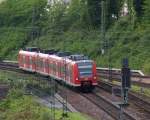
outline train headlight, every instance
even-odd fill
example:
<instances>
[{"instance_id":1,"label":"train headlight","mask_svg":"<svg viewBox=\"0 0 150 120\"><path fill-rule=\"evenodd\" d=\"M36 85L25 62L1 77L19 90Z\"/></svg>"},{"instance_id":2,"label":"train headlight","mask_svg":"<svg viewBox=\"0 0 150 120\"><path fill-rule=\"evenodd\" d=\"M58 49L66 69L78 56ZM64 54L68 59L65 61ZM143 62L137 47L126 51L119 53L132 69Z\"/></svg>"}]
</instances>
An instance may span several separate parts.
<instances>
[{"instance_id":1,"label":"train headlight","mask_svg":"<svg viewBox=\"0 0 150 120\"><path fill-rule=\"evenodd\" d=\"M98 79L96 78L98 77L94 76L94 80Z\"/></svg>"},{"instance_id":2,"label":"train headlight","mask_svg":"<svg viewBox=\"0 0 150 120\"><path fill-rule=\"evenodd\" d=\"M76 78L77 81L80 79Z\"/></svg>"}]
</instances>

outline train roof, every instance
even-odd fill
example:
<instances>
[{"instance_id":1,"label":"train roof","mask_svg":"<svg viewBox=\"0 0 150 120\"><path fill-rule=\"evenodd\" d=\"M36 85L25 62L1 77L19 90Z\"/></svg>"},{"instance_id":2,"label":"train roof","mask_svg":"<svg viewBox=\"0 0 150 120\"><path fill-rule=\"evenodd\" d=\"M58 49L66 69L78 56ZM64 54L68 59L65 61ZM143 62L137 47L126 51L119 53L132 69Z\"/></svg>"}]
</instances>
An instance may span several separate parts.
<instances>
[{"instance_id":1,"label":"train roof","mask_svg":"<svg viewBox=\"0 0 150 120\"><path fill-rule=\"evenodd\" d=\"M88 57L82 54L72 54L69 52L64 52L53 49L47 50L40 50L39 48L35 47L28 47L28 48L21 50L19 53L31 55L40 55L38 56L46 58L48 57L53 58L57 60L63 60L67 62L72 62L76 63L85 62L89 62L91 61L92 63L92 60L88 59Z\"/></svg>"},{"instance_id":2,"label":"train roof","mask_svg":"<svg viewBox=\"0 0 150 120\"><path fill-rule=\"evenodd\" d=\"M24 51L35 52L39 52L40 50L40 48L34 47L27 47L23 49Z\"/></svg>"},{"instance_id":3,"label":"train roof","mask_svg":"<svg viewBox=\"0 0 150 120\"><path fill-rule=\"evenodd\" d=\"M49 55L54 54L55 54L59 51L54 49L50 49L48 50L40 50L40 53L49 54Z\"/></svg>"},{"instance_id":4,"label":"train roof","mask_svg":"<svg viewBox=\"0 0 150 120\"><path fill-rule=\"evenodd\" d=\"M48 54L40 53L38 53L38 56L44 58L48 58L50 56Z\"/></svg>"},{"instance_id":5,"label":"train roof","mask_svg":"<svg viewBox=\"0 0 150 120\"><path fill-rule=\"evenodd\" d=\"M71 53L69 52L62 52L60 51L56 53L57 56L62 57L66 57L71 55Z\"/></svg>"},{"instance_id":6,"label":"train roof","mask_svg":"<svg viewBox=\"0 0 150 120\"><path fill-rule=\"evenodd\" d=\"M30 55L37 55L39 53L35 52L32 52L21 50L20 49L19 54Z\"/></svg>"},{"instance_id":7,"label":"train roof","mask_svg":"<svg viewBox=\"0 0 150 120\"><path fill-rule=\"evenodd\" d=\"M89 60L88 59L88 57L82 54L73 54L75 55L70 55L69 58L70 59L74 61Z\"/></svg>"}]
</instances>

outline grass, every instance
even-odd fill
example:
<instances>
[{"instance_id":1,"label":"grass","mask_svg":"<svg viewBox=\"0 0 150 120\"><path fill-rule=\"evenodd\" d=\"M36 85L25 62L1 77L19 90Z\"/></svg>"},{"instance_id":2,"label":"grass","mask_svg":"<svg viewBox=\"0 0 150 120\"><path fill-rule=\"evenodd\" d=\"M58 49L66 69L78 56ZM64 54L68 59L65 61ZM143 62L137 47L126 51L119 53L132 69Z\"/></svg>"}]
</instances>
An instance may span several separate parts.
<instances>
[{"instance_id":1,"label":"grass","mask_svg":"<svg viewBox=\"0 0 150 120\"><path fill-rule=\"evenodd\" d=\"M146 96L150 97L150 88L146 88L135 85L131 85L131 87L130 91L136 92L137 93L142 94ZM117 81L113 80L113 84L120 85L121 83Z\"/></svg>"},{"instance_id":2,"label":"grass","mask_svg":"<svg viewBox=\"0 0 150 120\"><path fill-rule=\"evenodd\" d=\"M35 78L29 77L30 80L28 80L28 77L24 77L19 74L17 74L13 72L0 71L0 83L6 83L10 84L12 88L10 90L5 100L0 101L0 120L49 120L51 117L51 109L41 105L39 103L35 102L35 97L27 95L25 95L25 93L24 89L27 83L28 83ZM90 118L85 115L78 113L72 113L68 112L69 117L65 119L68 120L91 120ZM60 110L56 109L56 120L62 120L62 110ZM33 81L33 84L37 84L38 83ZM26 82L27 80L28 82Z\"/></svg>"},{"instance_id":3,"label":"grass","mask_svg":"<svg viewBox=\"0 0 150 120\"><path fill-rule=\"evenodd\" d=\"M131 90L137 93L143 94L144 95L150 97L150 88L146 88L133 85Z\"/></svg>"},{"instance_id":4,"label":"grass","mask_svg":"<svg viewBox=\"0 0 150 120\"><path fill-rule=\"evenodd\" d=\"M9 95L9 100L6 100L2 102L0 102L0 119L3 120L48 120L50 119L52 114L51 113L51 109L48 108L40 105L41 104L36 103L33 97L29 96L23 96L25 95L15 97L17 98L12 98L12 97L14 93L15 92L11 92ZM89 119L79 113L68 113L68 118L65 120L87 120ZM54 111L56 112L55 117L56 115L56 120L61 120L62 116L62 110L58 110ZM6 107L7 105L7 109Z\"/></svg>"}]
</instances>

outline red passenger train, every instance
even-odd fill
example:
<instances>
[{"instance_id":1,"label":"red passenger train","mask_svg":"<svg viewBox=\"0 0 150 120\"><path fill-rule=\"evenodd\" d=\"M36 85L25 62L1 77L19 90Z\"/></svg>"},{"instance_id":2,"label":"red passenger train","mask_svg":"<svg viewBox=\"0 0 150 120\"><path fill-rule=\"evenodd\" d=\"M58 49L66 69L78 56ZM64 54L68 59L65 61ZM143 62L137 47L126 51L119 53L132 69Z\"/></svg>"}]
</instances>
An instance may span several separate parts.
<instances>
[{"instance_id":1,"label":"red passenger train","mask_svg":"<svg viewBox=\"0 0 150 120\"><path fill-rule=\"evenodd\" d=\"M96 63L95 65L94 61L90 60L86 57L83 55L69 55L68 52L56 52L53 50L46 51L42 52L39 52L39 49L35 48L28 48L24 50L20 50L19 53L18 58L19 68L27 71L34 72L47 76L53 77L54 79L59 80L64 82L70 86L84 88L82 89L87 88L92 90L97 84L96 71Z\"/></svg>"}]
</instances>

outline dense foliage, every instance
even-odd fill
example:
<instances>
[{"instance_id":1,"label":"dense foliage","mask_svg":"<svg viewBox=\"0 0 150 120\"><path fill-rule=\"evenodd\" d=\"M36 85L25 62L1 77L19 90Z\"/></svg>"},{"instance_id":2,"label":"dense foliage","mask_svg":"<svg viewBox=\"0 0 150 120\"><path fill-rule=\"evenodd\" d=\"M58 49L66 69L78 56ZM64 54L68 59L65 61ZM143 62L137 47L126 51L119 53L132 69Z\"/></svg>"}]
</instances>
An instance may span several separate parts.
<instances>
[{"instance_id":1,"label":"dense foliage","mask_svg":"<svg viewBox=\"0 0 150 120\"><path fill-rule=\"evenodd\" d=\"M9 94L5 100L1 101L0 102L0 119L3 120L47 120L51 119L51 109L41 105L35 101L39 100L37 99L39 98L24 95L23 93L24 92L19 89L12 89ZM69 117L65 119L70 120L90 120L90 119L78 113L68 113ZM56 113L55 115L56 119L60 119L61 120L62 115L62 110L60 110L56 109L55 112Z\"/></svg>"},{"instance_id":2,"label":"dense foliage","mask_svg":"<svg viewBox=\"0 0 150 120\"><path fill-rule=\"evenodd\" d=\"M106 46L103 45L104 40L101 33L100 29L102 20L102 7L101 0L73 0L69 3L65 3L56 1L54 4L46 5L47 0L7 0L0 4L0 21L1 33L0 56L10 58L12 58L12 54L16 53L13 58L15 58L19 49L24 46L38 46L42 48L53 48L75 52L80 53L84 53L88 55L92 58L96 60L99 66L108 67L110 60L113 67L121 67L121 59L124 57L128 57L130 61L130 65L132 69L141 69L150 74L150 51L149 44L150 35L148 34L150 31L149 27L150 13L150 7L149 9L150 1L148 0L105 0L105 6L103 6L105 13L105 22L106 32L105 36ZM129 12L127 16L121 16L122 7L125 1L128 5ZM103 55L101 52L101 48L105 47L105 52Z\"/></svg>"},{"instance_id":3,"label":"dense foliage","mask_svg":"<svg viewBox=\"0 0 150 120\"><path fill-rule=\"evenodd\" d=\"M1 4L0 9L0 26L27 26L31 25L32 22L31 22L33 18L32 19L32 14L34 14L34 19L36 19L36 23L33 24L35 24L39 23L40 17L41 19L40 15L43 11L44 6L45 8L46 1L44 0L29 0L31 1L25 0L7 0ZM35 8L36 8L36 10L32 9ZM35 12L35 13L32 12L36 11Z\"/></svg>"},{"instance_id":4,"label":"dense foliage","mask_svg":"<svg viewBox=\"0 0 150 120\"><path fill-rule=\"evenodd\" d=\"M0 71L0 84L7 84L10 86L11 86L7 95L5 99L0 100L0 120L48 120L52 119L52 113L50 108L45 106L40 104L42 103L39 98L40 97L32 96L29 94L29 90L27 90L27 85L31 84L33 85L37 84L37 83L36 79L34 82L34 77L30 77L28 76L24 77L20 74L17 74L13 72ZM84 115L82 115L79 113L72 113L68 112L68 118L65 119L68 120L91 120L90 118ZM61 120L62 118L62 110L55 109L55 116L57 120ZM40 85L43 85L41 86L46 87L47 84L46 84L42 82ZM37 94L40 95L40 93ZM46 80L45 82L47 83ZM38 84L39 86L39 81Z\"/></svg>"}]
</instances>

